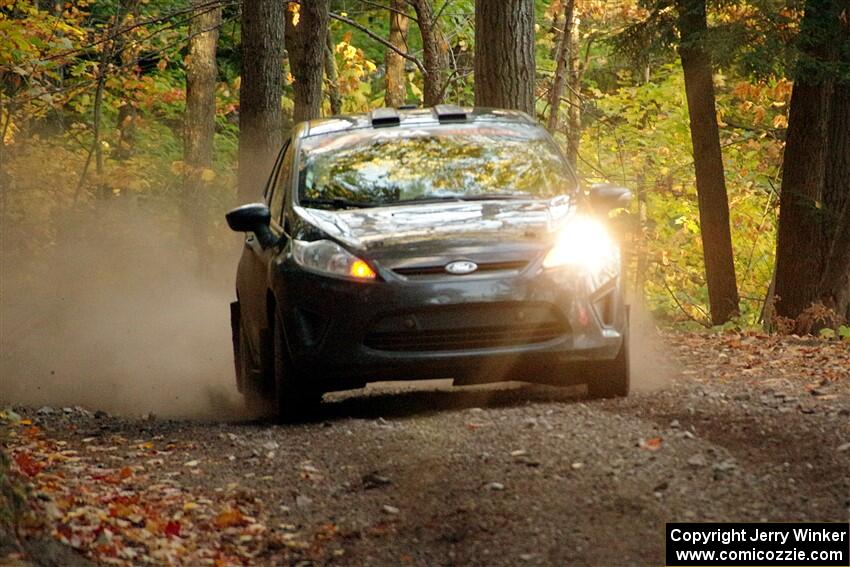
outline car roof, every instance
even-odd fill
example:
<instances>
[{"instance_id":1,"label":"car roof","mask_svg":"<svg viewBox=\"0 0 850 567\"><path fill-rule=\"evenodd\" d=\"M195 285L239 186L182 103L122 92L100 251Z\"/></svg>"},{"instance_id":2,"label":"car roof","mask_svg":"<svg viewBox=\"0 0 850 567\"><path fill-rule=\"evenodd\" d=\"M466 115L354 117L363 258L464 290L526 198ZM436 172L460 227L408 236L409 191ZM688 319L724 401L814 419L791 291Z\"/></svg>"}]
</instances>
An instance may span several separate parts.
<instances>
[{"instance_id":1,"label":"car roof","mask_svg":"<svg viewBox=\"0 0 850 567\"><path fill-rule=\"evenodd\" d=\"M527 114L517 110L498 109L474 107L462 107L451 105L439 105L431 108L378 108L369 113L336 116L299 123L296 127L293 136L300 138L346 132L357 129L380 128L396 128L434 126L442 124L469 124L493 122L511 123L529 126L540 126Z\"/></svg>"}]
</instances>

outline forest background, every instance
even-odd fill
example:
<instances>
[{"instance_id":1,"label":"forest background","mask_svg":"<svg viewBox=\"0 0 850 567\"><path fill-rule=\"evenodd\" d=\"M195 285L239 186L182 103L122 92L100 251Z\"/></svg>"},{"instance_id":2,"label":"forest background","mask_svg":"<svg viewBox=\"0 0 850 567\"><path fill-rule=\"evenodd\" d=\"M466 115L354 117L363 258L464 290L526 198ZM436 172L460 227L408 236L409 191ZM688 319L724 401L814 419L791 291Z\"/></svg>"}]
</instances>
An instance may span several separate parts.
<instances>
[{"instance_id":1,"label":"forest background","mask_svg":"<svg viewBox=\"0 0 850 567\"><path fill-rule=\"evenodd\" d=\"M280 49L280 119L284 134L298 118L365 112L386 105L476 104L489 79L474 78L488 55L483 42L501 42L496 27L479 25L500 10L512 11L533 35L532 99L512 105L529 111L552 131L585 185L612 183L631 188L637 198L623 215L628 226L629 285L657 319L682 327L748 328L765 325L781 330L818 331L828 338L850 335L843 322L848 298L822 302L818 293L783 312L775 278L785 150L794 81L806 71L808 59L835 63L826 80L809 77L809 89L831 82L818 100L846 100L825 120L824 147L830 124L847 123L847 2L814 0L693 1L513 0L503 3L466 0L322 0L311 2L116 0L0 0L0 201L3 284L51 281L51 269L75 241L120 241L129 230L125 217L157 218L156 231L171 234L185 244L186 270L216 271L213 251L234 247L222 213L239 202L240 116L246 117L246 101L240 102L245 49ZM715 99L716 140L722 153L721 190L726 192L733 272L725 310L713 305L706 279L705 214L724 208L715 202L701 211L693 142L713 132L702 128L697 133L682 64L693 64L695 52L713 78L695 100ZM849 245L838 233L849 190L846 181L832 202L818 193L799 206L792 231L809 224L828 226L828 238L812 242L836 255ZM266 34L267 45L251 44L243 37L249 18L274 4L280 7L287 24ZM203 147L204 128L186 107L194 89L214 101L208 149ZM815 273L793 265L785 270L819 282L829 263L824 259ZM93 275L109 278L115 264L91 262ZM318 96L309 95L317 57L320 63ZM816 168L803 151L794 152L795 166ZM128 255L147 245L144 236L129 238ZM815 21L818 11L832 18L826 25ZM89 261L96 253L70 261Z\"/></svg>"}]
</instances>

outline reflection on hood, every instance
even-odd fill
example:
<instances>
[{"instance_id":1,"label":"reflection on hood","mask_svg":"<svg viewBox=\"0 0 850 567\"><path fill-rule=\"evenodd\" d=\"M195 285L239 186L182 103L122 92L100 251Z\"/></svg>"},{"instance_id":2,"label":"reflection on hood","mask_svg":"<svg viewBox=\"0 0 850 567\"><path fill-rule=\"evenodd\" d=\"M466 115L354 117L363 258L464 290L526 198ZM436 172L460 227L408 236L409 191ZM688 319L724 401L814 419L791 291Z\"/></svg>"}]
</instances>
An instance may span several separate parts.
<instances>
[{"instance_id":1,"label":"reflection on hood","mask_svg":"<svg viewBox=\"0 0 850 567\"><path fill-rule=\"evenodd\" d=\"M540 239L559 228L574 208L569 198L561 197L552 200L457 202L409 205L350 210L325 210L296 207L295 212L310 224L343 243L354 248L367 248L388 243L395 244L445 238L458 238L484 236L503 238L509 234L513 237L534 238Z\"/></svg>"}]
</instances>

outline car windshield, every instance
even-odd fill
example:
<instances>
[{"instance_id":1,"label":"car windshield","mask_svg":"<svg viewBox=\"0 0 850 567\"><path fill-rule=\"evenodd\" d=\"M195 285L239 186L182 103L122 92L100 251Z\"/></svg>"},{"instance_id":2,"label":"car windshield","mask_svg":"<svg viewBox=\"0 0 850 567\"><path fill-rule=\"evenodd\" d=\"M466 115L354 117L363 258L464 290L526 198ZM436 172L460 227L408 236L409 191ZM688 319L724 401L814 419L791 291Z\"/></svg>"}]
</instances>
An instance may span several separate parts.
<instances>
[{"instance_id":1,"label":"car windshield","mask_svg":"<svg viewBox=\"0 0 850 567\"><path fill-rule=\"evenodd\" d=\"M575 189L575 181L565 161L542 129L519 125L489 124L359 130L351 133L310 137L303 142L299 167L300 179L299 199L302 205L337 208L386 205L435 200L467 200L510 198L548 198L569 193Z\"/></svg>"}]
</instances>

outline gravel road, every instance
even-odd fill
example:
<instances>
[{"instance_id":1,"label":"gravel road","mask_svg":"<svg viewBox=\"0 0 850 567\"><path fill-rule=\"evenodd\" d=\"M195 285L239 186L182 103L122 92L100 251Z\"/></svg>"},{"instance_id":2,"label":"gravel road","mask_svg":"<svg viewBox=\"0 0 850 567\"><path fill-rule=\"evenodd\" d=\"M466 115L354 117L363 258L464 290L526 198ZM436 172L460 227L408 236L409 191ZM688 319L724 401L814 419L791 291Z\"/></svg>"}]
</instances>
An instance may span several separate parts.
<instances>
[{"instance_id":1,"label":"gravel road","mask_svg":"<svg viewBox=\"0 0 850 567\"><path fill-rule=\"evenodd\" d=\"M389 387L332 397L323 404L322 415L313 423L285 427L264 422L219 423L119 418L77 410L16 408L64 450L80 457L54 466L54 472L68 466L80 479L96 470L133 470L120 480L123 491L153 501L168 487L182 495L182 509L168 513L179 520L181 546L169 560L194 564L209 560L212 547L238 564L373 565L663 565L665 521L850 521L850 370L828 353L823 364L805 352L807 343L776 343L770 348L745 344L747 351L722 339L677 338L670 347L682 361L682 368L666 388L620 400L586 401L580 391L515 385L458 389ZM137 549L114 559L133 563L158 547L127 536L122 542ZM9 443L13 451L37 450L22 434ZM75 545L102 559L95 545L76 540ZM239 510L237 521L222 520L221 510Z\"/></svg>"}]
</instances>

